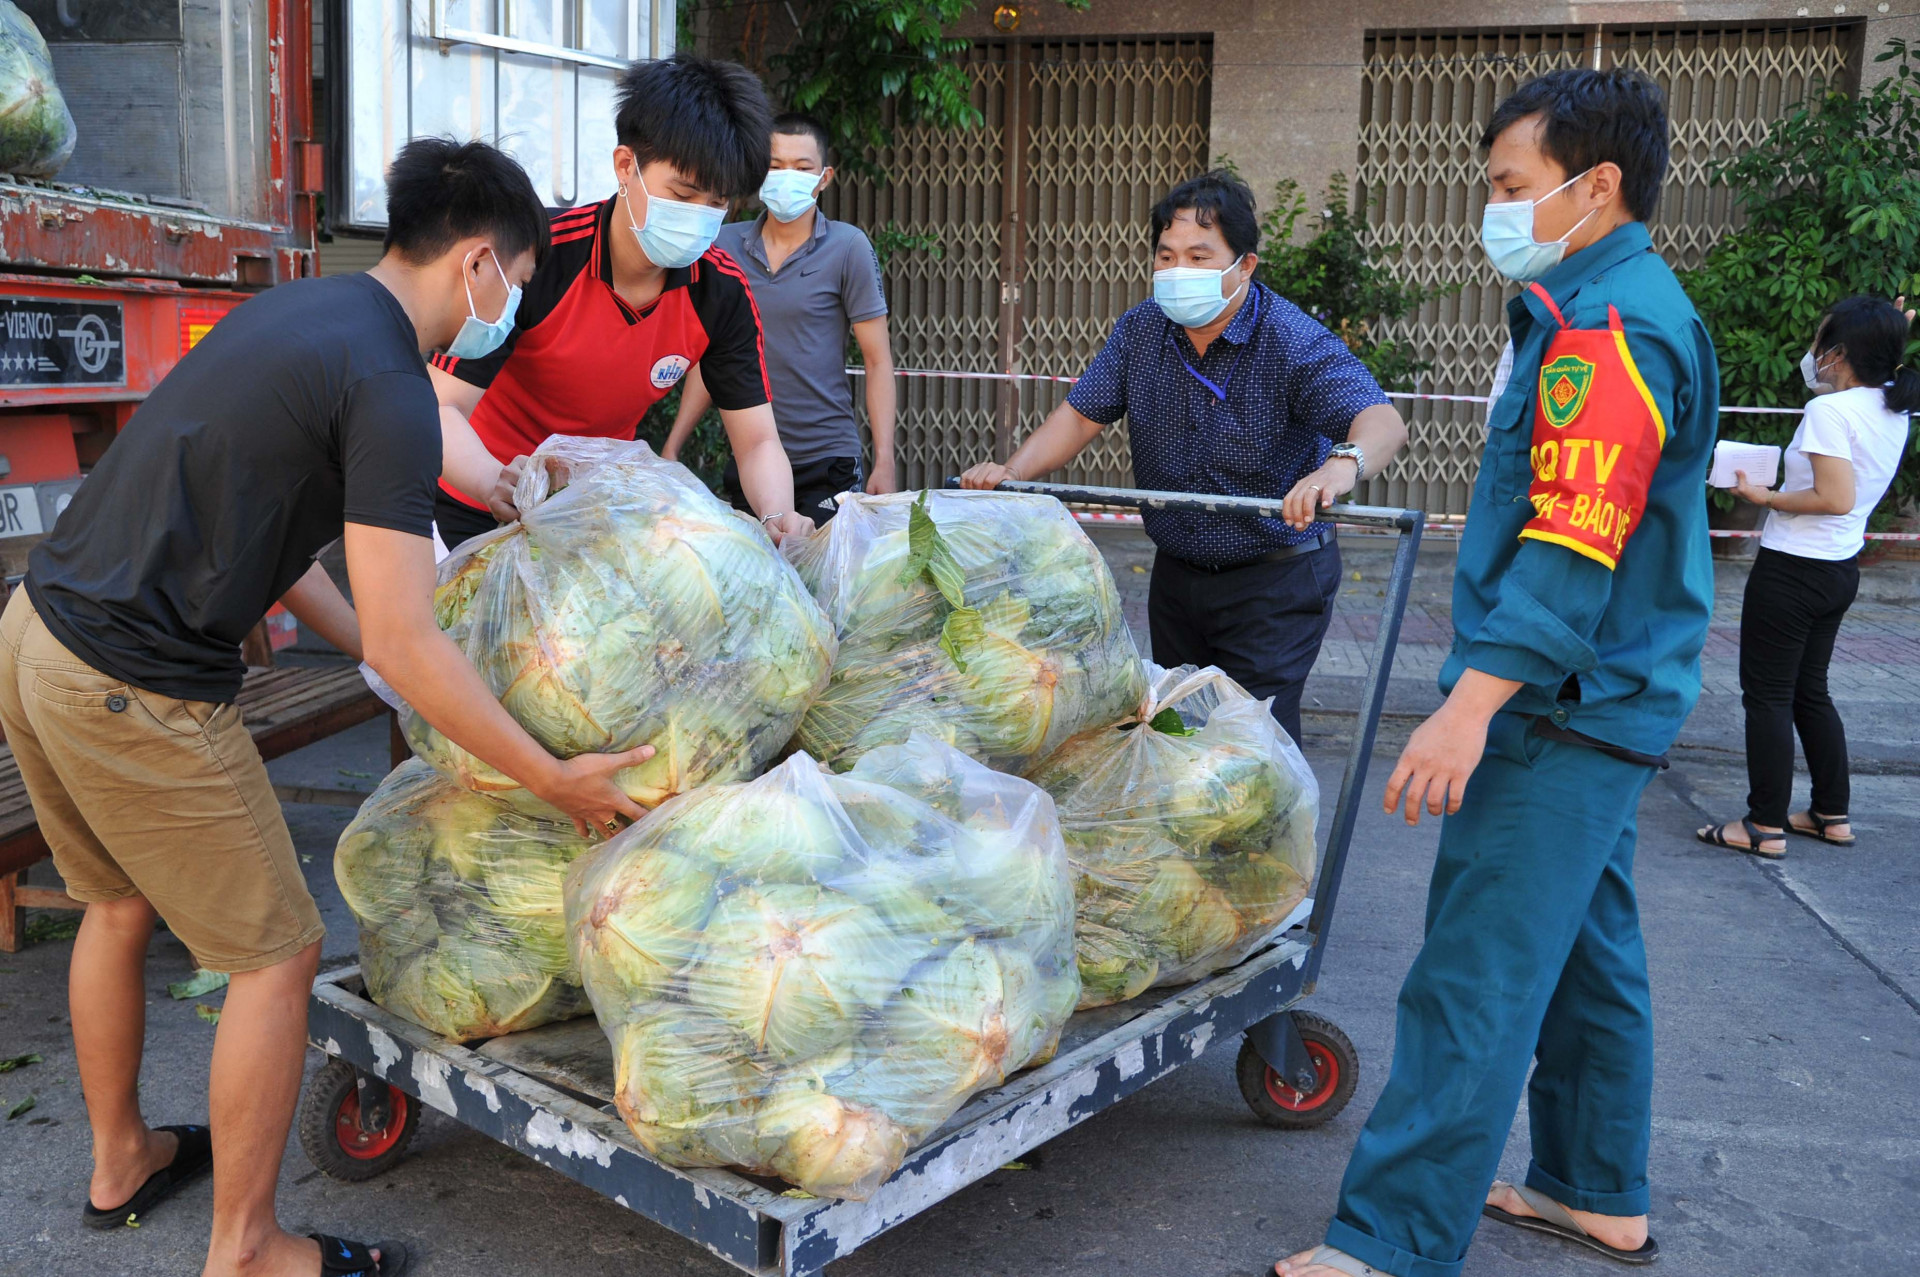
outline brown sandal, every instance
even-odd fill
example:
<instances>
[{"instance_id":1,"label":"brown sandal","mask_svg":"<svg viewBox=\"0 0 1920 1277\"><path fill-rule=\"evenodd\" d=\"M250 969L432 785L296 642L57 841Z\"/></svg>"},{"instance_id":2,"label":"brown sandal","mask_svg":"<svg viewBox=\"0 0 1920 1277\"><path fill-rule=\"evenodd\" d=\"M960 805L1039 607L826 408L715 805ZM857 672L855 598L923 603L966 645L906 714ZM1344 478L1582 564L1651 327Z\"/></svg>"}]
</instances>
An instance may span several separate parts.
<instances>
[{"instance_id":1,"label":"brown sandal","mask_svg":"<svg viewBox=\"0 0 1920 1277\"><path fill-rule=\"evenodd\" d=\"M1768 832L1760 830L1750 818L1742 817L1739 823L1745 830L1750 840L1750 844L1740 844L1729 841L1725 833L1731 822L1715 825L1696 832L1696 839L1706 844L1738 851L1770 859L1777 859L1785 857L1785 832ZM1778 840L1782 845L1777 849L1770 849L1760 845L1764 842Z\"/></svg>"},{"instance_id":2,"label":"brown sandal","mask_svg":"<svg viewBox=\"0 0 1920 1277\"><path fill-rule=\"evenodd\" d=\"M1850 817L1844 814L1832 817L1823 817L1809 810L1804 813L1814 827L1803 828L1794 824L1791 815L1786 824L1787 832L1838 847L1850 847L1856 844L1857 838L1850 834L1844 837L1828 835L1825 831L1835 825L1851 824Z\"/></svg>"}]
</instances>

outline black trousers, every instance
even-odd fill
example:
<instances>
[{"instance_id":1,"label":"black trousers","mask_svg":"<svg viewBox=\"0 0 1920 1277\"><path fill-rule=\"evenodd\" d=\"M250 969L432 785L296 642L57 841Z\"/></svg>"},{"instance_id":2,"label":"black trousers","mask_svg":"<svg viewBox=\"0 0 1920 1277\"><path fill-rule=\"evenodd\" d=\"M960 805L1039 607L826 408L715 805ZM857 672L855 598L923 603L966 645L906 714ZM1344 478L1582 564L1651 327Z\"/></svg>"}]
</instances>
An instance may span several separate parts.
<instances>
[{"instance_id":1,"label":"black trousers","mask_svg":"<svg viewBox=\"0 0 1920 1277\"><path fill-rule=\"evenodd\" d=\"M1148 613L1154 661L1168 667L1184 664L1217 666L1258 698L1273 697L1272 714L1296 742L1300 740L1302 690L1329 626L1341 576L1341 559L1337 542L1291 558L1209 573L1164 553L1156 555L1150 586Z\"/></svg>"},{"instance_id":2,"label":"black trousers","mask_svg":"<svg viewBox=\"0 0 1920 1277\"><path fill-rule=\"evenodd\" d=\"M858 457L830 457L793 465L793 474L796 511L823 526L838 510L833 498L843 492L860 490L865 482ZM737 464L729 458L723 473L723 496L737 509L753 513L741 486Z\"/></svg>"},{"instance_id":3,"label":"black trousers","mask_svg":"<svg viewBox=\"0 0 1920 1277\"><path fill-rule=\"evenodd\" d=\"M1750 783L1749 818L1759 825L1785 827L1792 798L1794 734L1798 733L1811 777L1811 811L1828 816L1848 813L1850 798L1845 729L1828 692L1828 671L1838 629L1859 589L1858 558L1836 561L1805 558L1762 547L1758 552L1745 589L1741 626L1739 670L1746 724L1746 749Z\"/></svg>"}]
</instances>

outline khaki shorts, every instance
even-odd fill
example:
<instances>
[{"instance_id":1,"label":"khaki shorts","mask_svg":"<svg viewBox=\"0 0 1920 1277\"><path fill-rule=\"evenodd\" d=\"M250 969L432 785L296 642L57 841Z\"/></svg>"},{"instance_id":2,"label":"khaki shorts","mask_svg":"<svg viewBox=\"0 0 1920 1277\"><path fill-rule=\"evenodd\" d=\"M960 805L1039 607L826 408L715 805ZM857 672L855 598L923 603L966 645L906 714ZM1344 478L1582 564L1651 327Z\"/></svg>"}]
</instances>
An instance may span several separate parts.
<instances>
[{"instance_id":1,"label":"khaki shorts","mask_svg":"<svg viewBox=\"0 0 1920 1277\"><path fill-rule=\"evenodd\" d=\"M69 896L82 903L145 896L202 967L231 973L268 967L295 955L324 935L324 926L301 874L295 850L262 759L234 706L178 700L130 686L85 664L58 642L38 617L24 588L17 588L0 619L0 721Z\"/></svg>"}]
</instances>

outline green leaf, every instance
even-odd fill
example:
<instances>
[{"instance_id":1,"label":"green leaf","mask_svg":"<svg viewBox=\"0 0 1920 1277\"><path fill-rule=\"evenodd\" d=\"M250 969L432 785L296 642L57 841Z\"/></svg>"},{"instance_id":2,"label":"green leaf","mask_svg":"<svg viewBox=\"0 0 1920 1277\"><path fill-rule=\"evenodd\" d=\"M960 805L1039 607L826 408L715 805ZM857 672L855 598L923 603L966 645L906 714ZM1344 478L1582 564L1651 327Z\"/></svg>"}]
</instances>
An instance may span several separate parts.
<instances>
[{"instance_id":1,"label":"green leaf","mask_svg":"<svg viewBox=\"0 0 1920 1277\"><path fill-rule=\"evenodd\" d=\"M16 1056L0 1060L0 1073L11 1072L43 1061L43 1056L31 1053Z\"/></svg>"},{"instance_id":2,"label":"green leaf","mask_svg":"<svg viewBox=\"0 0 1920 1277\"><path fill-rule=\"evenodd\" d=\"M910 585L923 571L952 608L965 608L964 574L927 508L928 493L923 490L910 508L908 533L909 553L899 578L899 585Z\"/></svg>"},{"instance_id":3,"label":"green leaf","mask_svg":"<svg viewBox=\"0 0 1920 1277\"><path fill-rule=\"evenodd\" d=\"M198 1017L212 1025L217 1025L221 1017L221 1010L204 1004L196 1004L195 1011Z\"/></svg>"},{"instance_id":4,"label":"green leaf","mask_svg":"<svg viewBox=\"0 0 1920 1277\"><path fill-rule=\"evenodd\" d=\"M1176 709L1170 706L1159 711L1147 724L1151 729L1168 735L1184 737L1194 735L1196 729L1189 727Z\"/></svg>"},{"instance_id":5,"label":"green leaf","mask_svg":"<svg viewBox=\"0 0 1920 1277\"><path fill-rule=\"evenodd\" d=\"M939 645L953 661L957 668L964 673L968 669L965 651L985 639L986 630L979 610L967 607L958 607L951 612L943 625Z\"/></svg>"},{"instance_id":6,"label":"green leaf","mask_svg":"<svg viewBox=\"0 0 1920 1277\"><path fill-rule=\"evenodd\" d=\"M227 974L200 968L186 981L170 983L167 987L171 997L176 1000L187 1000L200 997L228 986L230 978Z\"/></svg>"},{"instance_id":7,"label":"green leaf","mask_svg":"<svg viewBox=\"0 0 1920 1277\"><path fill-rule=\"evenodd\" d=\"M11 1121L33 1110L36 1105L37 1097L32 1094L12 1106L7 1113L7 1120Z\"/></svg>"}]
</instances>

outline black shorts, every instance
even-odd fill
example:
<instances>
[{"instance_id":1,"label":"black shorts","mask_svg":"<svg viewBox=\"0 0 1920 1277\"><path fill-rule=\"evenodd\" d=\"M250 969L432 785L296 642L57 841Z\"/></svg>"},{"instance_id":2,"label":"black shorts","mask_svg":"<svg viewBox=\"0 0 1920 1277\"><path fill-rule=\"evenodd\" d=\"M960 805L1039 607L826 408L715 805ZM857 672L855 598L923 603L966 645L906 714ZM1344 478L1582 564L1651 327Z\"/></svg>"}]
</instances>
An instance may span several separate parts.
<instances>
[{"instance_id":1,"label":"black shorts","mask_svg":"<svg viewBox=\"0 0 1920 1277\"><path fill-rule=\"evenodd\" d=\"M860 490L864 482L860 458L855 457L831 457L794 465L793 474L796 511L822 526L838 511L833 498L843 492ZM723 495L738 509L754 514L741 487L737 465L730 458L723 473Z\"/></svg>"}]
</instances>

